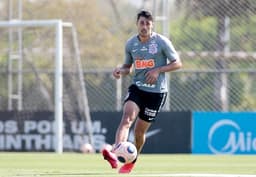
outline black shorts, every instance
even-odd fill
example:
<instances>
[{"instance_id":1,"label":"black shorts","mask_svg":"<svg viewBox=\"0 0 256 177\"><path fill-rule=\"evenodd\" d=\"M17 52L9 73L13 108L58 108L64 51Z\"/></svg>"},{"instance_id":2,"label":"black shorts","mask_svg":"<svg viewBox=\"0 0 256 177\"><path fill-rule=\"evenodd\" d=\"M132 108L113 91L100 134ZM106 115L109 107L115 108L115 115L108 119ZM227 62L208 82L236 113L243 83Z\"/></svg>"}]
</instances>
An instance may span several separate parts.
<instances>
[{"instance_id":1,"label":"black shorts","mask_svg":"<svg viewBox=\"0 0 256 177\"><path fill-rule=\"evenodd\" d=\"M166 100L167 93L155 93L143 91L139 89L138 88L136 85L131 85L128 90L128 93L125 99L125 102L129 100L130 100L136 103L140 109L139 115L138 115L140 119L144 120L148 122L152 122L156 120L155 119L160 109L164 104Z\"/></svg>"}]
</instances>

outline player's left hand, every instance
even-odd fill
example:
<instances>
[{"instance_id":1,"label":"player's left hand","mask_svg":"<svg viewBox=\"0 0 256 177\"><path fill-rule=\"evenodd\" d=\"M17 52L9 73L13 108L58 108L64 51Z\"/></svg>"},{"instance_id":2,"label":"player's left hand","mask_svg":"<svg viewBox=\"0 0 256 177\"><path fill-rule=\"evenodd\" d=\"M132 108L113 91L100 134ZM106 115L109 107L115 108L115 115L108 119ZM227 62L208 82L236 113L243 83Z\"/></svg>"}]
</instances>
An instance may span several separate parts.
<instances>
[{"instance_id":1,"label":"player's left hand","mask_svg":"<svg viewBox=\"0 0 256 177\"><path fill-rule=\"evenodd\" d=\"M159 69L157 68L153 68L155 69L152 69L146 72L145 76L146 78L146 83L149 84L154 84L156 82L159 75Z\"/></svg>"}]
</instances>

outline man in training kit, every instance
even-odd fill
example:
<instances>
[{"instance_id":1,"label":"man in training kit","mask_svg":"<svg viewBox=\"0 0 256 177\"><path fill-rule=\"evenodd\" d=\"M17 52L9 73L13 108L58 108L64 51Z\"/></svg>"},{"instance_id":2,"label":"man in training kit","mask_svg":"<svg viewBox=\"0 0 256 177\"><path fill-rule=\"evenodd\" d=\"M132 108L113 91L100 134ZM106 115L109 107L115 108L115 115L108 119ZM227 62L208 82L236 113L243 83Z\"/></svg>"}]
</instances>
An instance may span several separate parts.
<instances>
[{"instance_id":1,"label":"man in training kit","mask_svg":"<svg viewBox=\"0 0 256 177\"><path fill-rule=\"evenodd\" d=\"M155 121L158 112L165 102L168 90L165 72L168 72L176 70L182 67L181 61L177 53L169 39L157 33L153 32L153 15L148 11L142 10L137 15L136 26L137 24L138 33L130 38L127 42L125 48L125 60L123 65L114 69L113 75L117 80L122 76L129 75L133 64L134 69L133 82L128 91L123 108L123 112L122 119L116 132L115 143L113 150L103 149L102 153L105 160L109 162L112 168L118 168L118 162L114 153L115 145L117 145L121 142L127 141L130 128L135 121L136 120L134 131L135 141L134 143L139 154L141 151L146 139L146 133L153 121ZM138 157L131 163L125 164L119 169L119 173L130 173L133 168Z\"/></svg>"}]
</instances>

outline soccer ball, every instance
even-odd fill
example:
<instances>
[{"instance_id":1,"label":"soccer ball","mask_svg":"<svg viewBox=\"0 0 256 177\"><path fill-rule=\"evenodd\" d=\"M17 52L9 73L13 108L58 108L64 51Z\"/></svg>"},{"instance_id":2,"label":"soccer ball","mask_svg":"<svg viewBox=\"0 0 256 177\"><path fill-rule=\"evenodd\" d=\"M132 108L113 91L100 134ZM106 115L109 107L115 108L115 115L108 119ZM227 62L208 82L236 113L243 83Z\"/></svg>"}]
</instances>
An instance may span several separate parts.
<instances>
[{"instance_id":1,"label":"soccer ball","mask_svg":"<svg viewBox=\"0 0 256 177\"><path fill-rule=\"evenodd\" d=\"M86 144L82 144L80 148L81 152L85 154L90 154L95 152L95 151L92 145L88 143L84 143Z\"/></svg>"},{"instance_id":2,"label":"soccer ball","mask_svg":"<svg viewBox=\"0 0 256 177\"><path fill-rule=\"evenodd\" d=\"M122 142L120 143L115 147L113 152L115 153L119 162L126 164L126 163L130 163L136 159L137 155L137 150L134 144L130 142Z\"/></svg>"}]
</instances>

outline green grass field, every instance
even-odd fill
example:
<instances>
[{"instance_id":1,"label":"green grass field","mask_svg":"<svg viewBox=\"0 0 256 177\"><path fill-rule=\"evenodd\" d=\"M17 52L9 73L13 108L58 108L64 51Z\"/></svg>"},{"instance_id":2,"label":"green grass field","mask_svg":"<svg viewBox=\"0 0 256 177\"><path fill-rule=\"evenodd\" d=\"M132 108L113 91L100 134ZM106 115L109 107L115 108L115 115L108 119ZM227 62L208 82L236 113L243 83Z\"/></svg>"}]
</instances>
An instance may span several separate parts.
<instances>
[{"instance_id":1,"label":"green grass field","mask_svg":"<svg viewBox=\"0 0 256 177\"><path fill-rule=\"evenodd\" d=\"M68 177L110 177L121 176L144 177L148 177L152 176L157 177L165 177L194 176L192 177L201 176L213 176L217 177L228 176L238 176L243 177L256 175L256 156L232 155L223 156L217 155L180 155L164 154L160 155L152 154L143 154L141 155L133 172L128 175L123 175L117 174L117 170L112 170L100 154L95 154L87 155L89 154L69 153L58 154L52 153L6 153L2 152L0 155L0 176L3 177Z\"/></svg>"}]
</instances>

